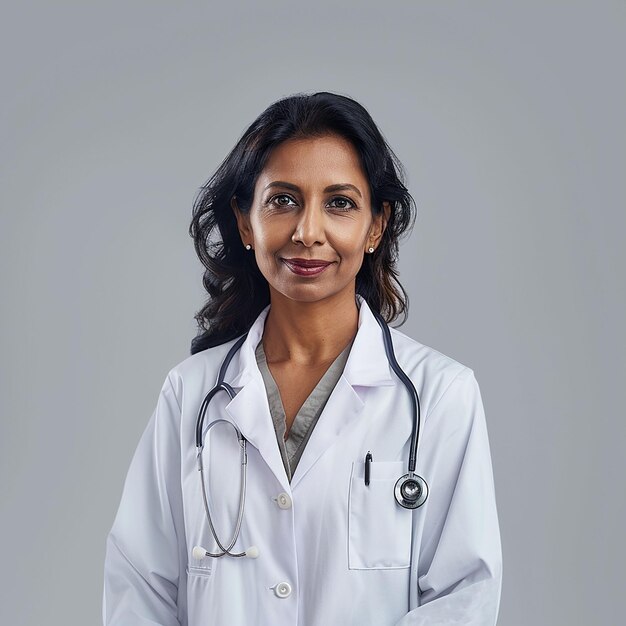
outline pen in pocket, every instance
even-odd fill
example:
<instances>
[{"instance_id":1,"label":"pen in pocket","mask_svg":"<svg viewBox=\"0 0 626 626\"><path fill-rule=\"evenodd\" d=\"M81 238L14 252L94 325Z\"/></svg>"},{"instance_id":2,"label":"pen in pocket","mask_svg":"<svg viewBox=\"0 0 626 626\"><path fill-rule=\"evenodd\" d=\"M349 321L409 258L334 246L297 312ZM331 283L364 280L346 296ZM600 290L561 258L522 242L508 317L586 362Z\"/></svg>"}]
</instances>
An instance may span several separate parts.
<instances>
[{"instance_id":1,"label":"pen in pocket","mask_svg":"<svg viewBox=\"0 0 626 626\"><path fill-rule=\"evenodd\" d=\"M372 455L370 451L368 451L365 457L365 484L367 487L370 483L370 466L372 459Z\"/></svg>"}]
</instances>

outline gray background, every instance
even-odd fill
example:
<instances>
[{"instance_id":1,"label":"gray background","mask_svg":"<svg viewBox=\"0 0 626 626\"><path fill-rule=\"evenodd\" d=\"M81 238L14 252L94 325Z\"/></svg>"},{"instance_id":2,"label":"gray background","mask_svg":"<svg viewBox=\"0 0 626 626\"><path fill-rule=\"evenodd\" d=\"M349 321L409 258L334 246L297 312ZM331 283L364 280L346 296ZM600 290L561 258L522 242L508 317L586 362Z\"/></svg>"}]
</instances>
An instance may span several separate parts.
<instances>
[{"instance_id":1,"label":"gray background","mask_svg":"<svg viewBox=\"0 0 626 626\"><path fill-rule=\"evenodd\" d=\"M411 297L411 314L402 331L475 369L488 419L504 555L500 626L616 624L622 612L624 545L624 363L625 98L626 6L624 2L543 2L268 2L230 7L188 2L20 2L3 11L0 42L2 76L0 213L1 293L1 514L0 624L100 624L104 543L117 508L128 465L168 370L187 356L202 299L201 274L187 231L194 196L251 121L272 101L298 91L331 90L356 98L367 108L406 167L419 214L412 236L401 247L401 277Z\"/></svg>"}]
</instances>

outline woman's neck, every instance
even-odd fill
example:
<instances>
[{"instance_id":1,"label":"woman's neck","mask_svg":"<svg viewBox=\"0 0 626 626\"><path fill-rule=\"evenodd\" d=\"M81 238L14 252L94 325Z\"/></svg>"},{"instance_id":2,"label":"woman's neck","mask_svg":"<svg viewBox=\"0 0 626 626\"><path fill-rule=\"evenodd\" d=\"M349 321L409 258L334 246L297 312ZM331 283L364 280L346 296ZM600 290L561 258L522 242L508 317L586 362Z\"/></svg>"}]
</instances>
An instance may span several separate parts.
<instances>
[{"instance_id":1,"label":"woman's neck","mask_svg":"<svg viewBox=\"0 0 626 626\"><path fill-rule=\"evenodd\" d=\"M288 362L296 366L304 366L313 367L332 362L355 337L358 327L359 310L354 293L338 294L334 297L316 302L302 302L290 300L272 292L270 309L266 318L263 335L263 346L268 363L283 363Z\"/></svg>"}]
</instances>

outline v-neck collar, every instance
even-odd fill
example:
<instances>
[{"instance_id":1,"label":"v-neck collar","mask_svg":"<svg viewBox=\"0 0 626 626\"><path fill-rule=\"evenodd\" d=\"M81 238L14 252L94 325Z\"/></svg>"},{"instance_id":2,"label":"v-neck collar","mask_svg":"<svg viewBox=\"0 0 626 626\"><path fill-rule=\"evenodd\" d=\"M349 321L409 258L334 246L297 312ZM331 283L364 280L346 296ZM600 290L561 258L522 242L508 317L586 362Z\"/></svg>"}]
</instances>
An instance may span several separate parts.
<instances>
[{"instance_id":1,"label":"v-neck collar","mask_svg":"<svg viewBox=\"0 0 626 626\"><path fill-rule=\"evenodd\" d=\"M294 424L298 418L302 418L304 413L309 411L314 400L315 393L323 386L327 383L329 379L335 377L335 384L343 372L336 372L335 367L338 361L343 361L344 368L349 352L354 342L354 338L349 343L328 367L320 379L316 384L299 409L292 423L289 434L285 437L286 431L286 414L278 386L269 368L263 346L262 337L255 349L255 355L259 368L262 373L265 384L269 387L268 391L274 396L282 425L282 432L278 433L287 441L291 436Z\"/></svg>"},{"instance_id":2,"label":"v-neck collar","mask_svg":"<svg viewBox=\"0 0 626 626\"><path fill-rule=\"evenodd\" d=\"M279 388L269 368L261 340L254 351L257 362L266 391L268 404L276 440L287 478L290 483L309 439L326 404L342 375L353 341L349 343L339 355L334 359L296 413L286 437L286 416Z\"/></svg>"}]
</instances>

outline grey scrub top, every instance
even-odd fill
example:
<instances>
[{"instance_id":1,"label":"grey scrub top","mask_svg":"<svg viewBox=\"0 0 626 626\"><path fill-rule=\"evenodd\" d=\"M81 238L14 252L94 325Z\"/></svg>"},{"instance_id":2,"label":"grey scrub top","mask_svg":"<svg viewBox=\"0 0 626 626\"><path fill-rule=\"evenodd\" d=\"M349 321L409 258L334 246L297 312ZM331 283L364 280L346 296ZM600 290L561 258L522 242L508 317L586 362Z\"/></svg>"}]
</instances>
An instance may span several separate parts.
<instances>
[{"instance_id":1,"label":"grey scrub top","mask_svg":"<svg viewBox=\"0 0 626 626\"><path fill-rule=\"evenodd\" d=\"M286 418L278 387L269 369L261 340L258 344L255 352L256 360L264 381L278 445L287 476L290 482L308 440L319 417L331 393L343 372L353 341L341 352L329 367L297 413L292 424L288 437L285 440Z\"/></svg>"}]
</instances>

